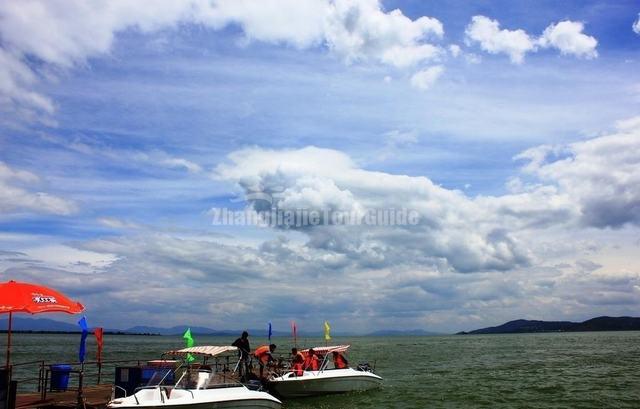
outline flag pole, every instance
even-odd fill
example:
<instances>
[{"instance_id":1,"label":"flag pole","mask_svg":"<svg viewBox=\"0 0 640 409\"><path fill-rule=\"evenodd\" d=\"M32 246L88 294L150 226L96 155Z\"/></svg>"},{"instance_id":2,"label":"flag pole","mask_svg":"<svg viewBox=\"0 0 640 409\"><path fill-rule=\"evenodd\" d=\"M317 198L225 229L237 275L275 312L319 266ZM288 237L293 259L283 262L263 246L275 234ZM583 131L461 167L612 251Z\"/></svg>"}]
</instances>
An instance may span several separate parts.
<instances>
[{"instance_id":1,"label":"flag pole","mask_svg":"<svg viewBox=\"0 0 640 409\"><path fill-rule=\"evenodd\" d=\"M8 370L10 366L11 352L11 345L12 323L12 313L10 310L9 315L8 322L7 341L6 362L6 369Z\"/></svg>"},{"instance_id":2,"label":"flag pole","mask_svg":"<svg viewBox=\"0 0 640 409\"><path fill-rule=\"evenodd\" d=\"M294 345L296 348L298 347L297 342L297 327L295 321L292 321L291 325L292 333L294 341Z\"/></svg>"}]
</instances>

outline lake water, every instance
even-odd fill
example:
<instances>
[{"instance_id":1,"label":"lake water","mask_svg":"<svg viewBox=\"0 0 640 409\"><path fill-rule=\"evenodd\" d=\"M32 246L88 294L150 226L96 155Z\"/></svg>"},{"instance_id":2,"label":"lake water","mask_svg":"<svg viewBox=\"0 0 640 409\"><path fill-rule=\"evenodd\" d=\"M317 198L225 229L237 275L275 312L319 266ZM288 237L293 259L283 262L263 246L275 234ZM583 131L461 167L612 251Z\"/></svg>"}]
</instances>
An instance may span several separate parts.
<instances>
[{"instance_id":1,"label":"lake water","mask_svg":"<svg viewBox=\"0 0 640 409\"><path fill-rule=\"evenodd\" d=\"M350 360L351 364L367 361L376 365L376 372L385 379L383 389L366 392L286 401L285 408L457 408L474 407L509 408L518 407L541 408L551 407L600 408L640 407L640 332L596 332L590 333L571 333L413 337L364 337L334 338L336 344L348 343L352 345ZM14 338L14 363L42 359L50 362L64 362L77 361L77 346L80 335L47 335L17 334ZM164 351L183 346L181 337L105 336L105 359L156 359ZM231 338L195 336L197 345L230 344ZM17 368L17 377L37 376L37 368ZM289 350L291 339L273 338L282 353ZM94 358L94 340L90 337L88 341L88 359ZM318 339L299 340L301 345L311 346L323 343ZM250 339L254 348L263 343L265 339ZM0 345L4 351L6 335L0 334Z\"/></svg>"}]
</instances>

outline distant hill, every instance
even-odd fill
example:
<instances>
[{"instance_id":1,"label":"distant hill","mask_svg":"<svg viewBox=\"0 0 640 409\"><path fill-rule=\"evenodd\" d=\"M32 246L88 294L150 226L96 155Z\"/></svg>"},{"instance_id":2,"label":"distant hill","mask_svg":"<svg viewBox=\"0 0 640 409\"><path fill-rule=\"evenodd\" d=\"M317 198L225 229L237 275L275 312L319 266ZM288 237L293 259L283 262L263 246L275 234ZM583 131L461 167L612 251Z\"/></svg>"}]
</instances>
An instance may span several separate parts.
<instances>
[{"instance_id":1,"label":"distant hill","mask_svg":"<svg viewBox=\"0 0 640 409\"><path fill-rule=\"evenodd\" d=\"M78 324L62 322L46 318L25 318L14 315L12 327L14 332L45 332L80 333ZM106 333L157 335L172 336L181 336L189 326L182 325L167 328L151 326L136 326L125 329L105 329ZM439 334L419 329L417 330L382 330L369 333L364 336L420 336L437 335ZM240 335L243 330L220 330L198 326L190 326L192 334L196 336L201 335L234 337ZM315 338L322 336L322 331L298 331L298 338L302 339L306 337ZM251 336L258 338L267 337L267 329L247 329ZM273 331L273 337L287 337L291 335L289 331ZM0 333L7 330L7 319L0 319ZM352 333L331 332L336 337L355 335Z\"/></svg>"},{"instance_id":2,"label":"distant hill","mask_svg":"<svg viewBox=\"0 0 640 409\"><path fill-rule=\"evenodd\" d=\"M168 328L147 326L135 326L122 331L128 333L146 333L164 335L182 335L188 327L186 326L176 326ZM191 326L191 331L193 335L232 335L238 333L235 331L220 331L205 327Z\"/></svg>"},{"instance_id":3,"label":"distant hill","mask_svg":"<svg viewBox=\"0 0 640 409\"><path fill-rule=\"evenodd\" d=\"M18 317L14 315L12 321L12 331L32 331L55 332L80 332L80 328L77 324L73 324L56 321L51 319L41 318L35 319ZM0 322L0 330L6 330L8 325L8 320L3 318Z\"/></svg>"},{"instance_id":4,"label":"distant hill","mask_svg":"<svg viewBox=\"0 0 640 409\"><path fill-rule=\"evenodd\" d=\"M15 332L44 332L79 333L80 329L78 324L62 322L46 318L26 318L14 315L12 322L12 330ZM139 334L166 335L182 335L188 326L176 326L168 328L147 326L136 326L126 329L109 329L105 328L105 332L110 333ZM205 327L191 326L192 334L197 335L232 336L239 336L243 330L217 330ZM248 329L249 333L253 336L260 337L267 337L267 329L255 330ZM0 320L0 332L6 332L8 324L8 320L4 318ZM290 332L273 331L273 336L288 336Z\"/></svg>"},{"instance_id":5,"label":"distant hill","mask_svg":"<svg viewBox=\"0 0 640 409\"><path fill-rule=\"evenodd\" d=\"M184 326L176 326L168 328L145 326L134 326L123 331L127 333L144 333L164 335L181 335L185 332L187 328L190 328L193 335L227 336L239 336L243 330L218 330L206 327L192 326L190 327L182 325ZM263 329L259 330L255 329L249 329L248 332L253 336L258 337L267 336L267 330ZM289 335L289 332L273 331L273 336L284 336Z\"/></svg>"},{"instance_id":6,"label":"distant hill","mask_svg":"<svg viewBox=\"0 0 640 409\"><path fill-rule=\"evenodd\" d=\"M640 330L640 318L632 317L612 317L602 316L582 322L558 321L550 321L528 320L521 319L508 322L499 326L484 328L466 332L462 332L458 334L499 334L522 333L555 332L607 331L623 331Z\"/></svg>"},{"instance_id":7,"label":"distant hill","mask_svg":"<svg viewBox=\"0 0 640 409\"><path fill-rule=\"evenodd\" d=\"M571 329L573 331L631 331L640 330L640 318L634 317L608 317L604 316L591 319L578 324Z\"/></svg>"},{"instance_id":8,"label":"distant hill","mask_svg":"<svg viewBox=\"0 0 640 409\"><path fill-rule=\"evenodd\" d=\"M50 332L73 333L81 333L80 327L76 324L63 322L45 318L25 318L13 315L12 324L12 331L17 332ZM8 325L8 319L0 319L0 332L6 332ZM110 329L104 328L105 332L109 333L122 332L116 329Z\"/></svg>"}]
</instances>

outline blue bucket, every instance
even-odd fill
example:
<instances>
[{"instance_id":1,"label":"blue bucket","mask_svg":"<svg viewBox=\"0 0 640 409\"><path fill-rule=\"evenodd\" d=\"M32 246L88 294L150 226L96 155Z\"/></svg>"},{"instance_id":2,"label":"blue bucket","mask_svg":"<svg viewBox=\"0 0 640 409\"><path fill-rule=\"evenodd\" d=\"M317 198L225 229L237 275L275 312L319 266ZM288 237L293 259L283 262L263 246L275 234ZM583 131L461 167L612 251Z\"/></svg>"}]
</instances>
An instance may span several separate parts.
<instances>
[{"instance_id":1,"label":"blue bucket","mask_svg":"<svg viewBox=\"0 0 640 409\"><path fill-rule=\"evenodd\" d=\"M58 364L50 366L51 375L50 386L51 391L66 391L68 388L70 373L72 370L72 366L64 364Z\"/></svg>"}]
</instances>

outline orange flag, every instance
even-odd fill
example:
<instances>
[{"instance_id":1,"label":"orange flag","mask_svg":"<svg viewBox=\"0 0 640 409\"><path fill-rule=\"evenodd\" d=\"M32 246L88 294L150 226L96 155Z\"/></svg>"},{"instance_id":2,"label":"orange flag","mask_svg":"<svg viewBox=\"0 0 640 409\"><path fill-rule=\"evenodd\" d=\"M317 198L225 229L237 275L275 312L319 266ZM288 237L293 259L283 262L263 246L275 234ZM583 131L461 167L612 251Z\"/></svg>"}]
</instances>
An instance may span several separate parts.
<instances>
[{"instance_id":1,"label":"orange flag","mask_svg":"<svg viewBox=\"0 0 640 409\"><path fill-rule=\"evenodd\" d=\"M103 328L99 327L95 328L94 329L94 335L96 339L97 346L96 355L96 359L98 363L101 363L102 358L103 344Z\"/></svg>"}]
</instances>

